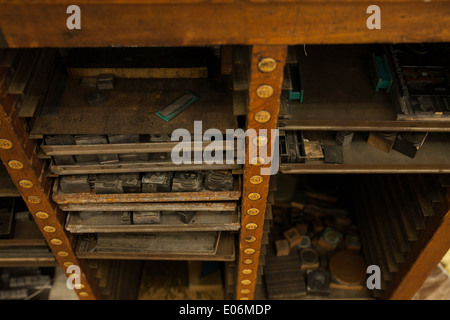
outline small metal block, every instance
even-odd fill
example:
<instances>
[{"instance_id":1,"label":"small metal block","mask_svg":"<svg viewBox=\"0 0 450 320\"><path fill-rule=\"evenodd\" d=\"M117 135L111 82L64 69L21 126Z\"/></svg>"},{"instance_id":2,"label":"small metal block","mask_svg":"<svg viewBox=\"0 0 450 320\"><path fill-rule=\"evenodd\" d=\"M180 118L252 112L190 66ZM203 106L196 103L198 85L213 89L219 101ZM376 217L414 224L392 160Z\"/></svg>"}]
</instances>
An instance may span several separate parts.
<instances>
[{"instance_id":1,"label":"small metal block","mask_svg":"<svg viewBox=\"0 0 450 320\"><path fill-rule=\"evenodd\" d=\"M109 90L114 89L114 75L110 74L102 74L97 77L97 89L100 90Z\"/></svg>"},{"instance_id":2,"label":"small metal block","mask_svg":"<svg viewBox=\"0 0 450 320\"><path fill-rule=\"evenodd\" d=\"M143 175L142 180L142 193L149 193L170 192L171 188L173 173L171 172L156 172L154 173L147 173Z\"/></svg>"},{"instance_id":3,"label":"small metal block","mask_svg":"<svg viewBox=\"0 0 450 320\"><path fill-rule=\"evenodd\" d=\"M96 88L97 86L97 78L95 77L82 77L79 84L81 88Z\"/></svg>"},{"instance_id":4,"label":"small metal block","mask_svg":"<svg viewBox=\"0 0 450 320\"><path fill-rule=\"evenodd\" d=\"M200 192L203 188L203 176L202 172L190 171L180 171L175 173L172 184L172 192Z\"/></svg>"},{"instance_id":5,"label":"small metal block","mask_svg":"<svg viewBox=\"0 0 450 320\"><path fill-rule=\"evenodd\" d=\"M330 291L330 276L328 272L323 270L317 269L319 270L307 270L307 293L314 295L328 295Z\"/></svg>"},{"instance_id":6,"label":"small metal block","mask_svg":"<svg viewBox=\"0 0 450 320\"><path fill-rule=\"evenodd\" d=\"M88 179L88 175L72 175L68 176L62 176L60 179L60 187L63 192L67 194L72 193L90 193L91 190L89 184Z\"/></svg>"},{"instance_id":7,"label":"small metal block","mask_svg":"<svg viewBox=\"0 0 450 320\"><path fill-rule=\"evenodd\" d=\"M289 243L287 240L278 240L276 241L275 242L276 252L276 256L288 256L290 252L290 248Z\"/></svg>"},{"instance_id":8,"label":"small metal block","mask_svg":"<svg viewBox=\"0 0 450 320\"><path fill-rule=\"evenodd\" d=\"M133 212L133 224L160 224L161 222L161 213L156 211L140 211L138 212Z\"/></svg>"},{"instance_id":9,"label":"small metal block","mask_svg":"<svg viewBox=\"0 0 450 320\"><path fill-rule=\"evenodd\" d=\"M140 175L137 173L127 173L125 174L121 174L119 177L120 180L122 180L122 184L123 192L126 193L140 193L141 191L141 184Z\"/></svg>"},{"instance_id":10,"label":"small metal block","mask_svg":"<svg viewBox=\"0 0 450 320\"><path fill-rule=\"evenodd\" d=\"M185 212L179 212L180 220L181 221L186 224L187 224L191 223L197 212L193 211L187 211Z\"/></svg>"},{"instance_id":11,"label":"small metal block","mask_svg":"<svg viewBox=\"0 0 450 320\"><path fill-rule=\"evenodd\" d=\"M204 185L206 190L217 191L231 191L233 188L233 175L228 171L209 171L206 173Z\"/></svg>"},{"instance_id":12,"label":"small metal block","mask_svg":"<svg viewBox=\"0 0 450 320\"><path fill-rule=\"evenodd\" d=\"M101 104L105 102L106 100L106 98L102 91L95 91L86 95L86 98L90 106L96 106Z\"/></svg>"}]
</instances>

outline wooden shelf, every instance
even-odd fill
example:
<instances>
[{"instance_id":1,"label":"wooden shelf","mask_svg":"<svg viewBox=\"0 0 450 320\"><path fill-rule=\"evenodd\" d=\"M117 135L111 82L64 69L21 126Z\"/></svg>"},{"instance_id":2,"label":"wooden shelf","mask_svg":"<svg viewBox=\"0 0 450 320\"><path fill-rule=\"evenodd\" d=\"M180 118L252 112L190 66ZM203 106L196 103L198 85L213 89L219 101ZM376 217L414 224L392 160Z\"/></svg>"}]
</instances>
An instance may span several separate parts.
<instances>
[{"instance_id":1,"label":"wooden shelf","mask_svg":"<svg viewBox=\"0 0 450 320\"><path fill-rule=\"evenodd\" d=\"M76 79L69 79L66 86L59 109L56 116L47 116L40 114L36 119L30 133L30 138L39 138L45 135L70 134L170 134L176 129L183 128L192 133L194 128L194 120L203 121L203 129L215 128L225 133L226 129L237 128L237 119L233 115L231 92L227 92L227 86L220 82L214 83L206 79L115 79L115 89L105 91L106 102L97 106L89 106L85 97L92 89L81 88ZM198 101L173 119L167 122L158 117L155 113L176 99L187 90L191 91L200 97Z\"/></svg>"},{"instance_id":2,"label":"wooden shelf","mask_svg":"<svg viewBox=\"0 0 450 320\"><path fill-rule=\"evenodd\" d=\"M75 212L68 215L66 226L66 230L72 233L119 233L123 232L130 233L161 232L168 232L207 231L238 231L240 228L239 214L235 212L198 212L191 223L187 224L181 222L177 213L161 214L161 224L145 224L139 225L135 224L125 225L121 225L121 213L109 213L105 215L99 215L85 220L81 218L79 214Z\"/></svg>"},{"instance_id":3,"label":"wooden shelf","mask_svg":"<svg viewBox=\"0 0 450 320\"><path fill-rule=\"evenodd\" d=\"M239 169L243 166L239 164L207 164L203 162L202 164L184 164L176 165L170 160L166 160L164 161L148 161L113 164L94 164L72 165L60 165L50 164L50 169L53 174L58 175L87 174L115 173L138 172L151 172L174 171L187 171L204 170L206 166L210 170L235 170Z\"/></svg>"},{"instance_id":4,"label":"wooden shelf","mask_svg":"<svg viewBox=\"0 0 450 320\"><path fill-rule=\"evenodd\" d=\"M109 144L78 145L46 145L42 144L40 148L43 152L43 156L74 155L105 154L125 154L130 153L134 154L145 153L168 153L172 152L174 147L181 146L180 142L151 142L147 143L131 143ZM186 144L186 147L190 147L191 152L198 151L203 151L212 141L201 142L201 148L197 148L195 144L193 143ZM234 141L232 147L229 149L225 140L222 148L216 148L215 151L235 150Z\"/></svg>"},{"instance_id":5,"label":"wooden shelf","mask_svg":"<svg viewBox=\"0 0 450 320\"><path fill-rule=\"evenodd\" d=\"M66 194L59 188L59 178L55 179L53 190L52 199L58 204L90 204L113 203L136 203L157 202L212 201L236 201L240 199L241 195L241 184L240 179L238 176L234 181L233 191L212 191L206 190L199 192L177 192L155 193L133 193L111 194L82 193Z\"/></svg>"},{"instance_id":6,"label":"wooden shelf","mask_svg":"<svg viewBox=\"0 0 450 320\"><path fill-rule=\"evenodd\" d=\"M57 264L55 259L48 247L42 235L34 221L16 221L14 228L13 238L9 239L0 239L0 267L25 266L56 266Z\"/></svg>"},{"instance_id":7,"label":"wooden shelf","mask_svg":"<svg viewBox=\"0 0 450 320\"><path fill-rule=\"evenodd\" d=\"M60 204L59 208L64 211L235 211L238 203L229 201L227 202L169 202L147 203L101 203L81 204L77 203L69 204Z\"/></svg>"},{"instance_id":8,"label":"wooden shelf","mask_svg":"<svg viewBox=\"0 0 450 320\"><path fill-rule=\"evenodd\" d=\"M76 254L79 259L109 259L114 260L118 259L129 260L172 260L195 261L235 261L235 255L234 234L227 232L222 232L220 236L215 254L207 254L177 253L151 253L117 252L95 252L95 242L90 243L89 246L85 246L84 239L80 238L77 245ZM85 247L82 251L81 247Z\"/></svg>"},{"instance_id":9,"label":"wooden shelf","mask_svg":"<svg viewBox=\"0 0 450 320\"><path fill-rule=\"evenodd\" d=\"M424 144L419 150L416 156L412 159L394 150L387 153L367 143L361 135L355 134L351 145L343 147L343 152L344 164L326 164L320 160L303 163L282 163L279 168L280 172L287 174L316 173L450 173L450 141L447 133L430 133L426 139ZM333 138L332 132L305 132L305 136L311 140L321 141L323 145L337 145Z\"/></svg>"},{"instance_id":10,"label":"wooden shelf","mask_svg":"<svg viewBox=\"0 0 450 320\"><path fill-rule=\"evenodd\" d=\"M292 120L278 120L278 128L285 130L312 130L377 131L427 131L450 132L450 120L422 121L396 120L397 116L389 94L384 91L375 92L372 86L369 69L369 65L372 51L370 46L364 45L343 45L341 46L306 46L308 56L302 56L300 60L302 72L304 92L304 102L293 101L291 104Z\"/></svg>"}]
</instances>

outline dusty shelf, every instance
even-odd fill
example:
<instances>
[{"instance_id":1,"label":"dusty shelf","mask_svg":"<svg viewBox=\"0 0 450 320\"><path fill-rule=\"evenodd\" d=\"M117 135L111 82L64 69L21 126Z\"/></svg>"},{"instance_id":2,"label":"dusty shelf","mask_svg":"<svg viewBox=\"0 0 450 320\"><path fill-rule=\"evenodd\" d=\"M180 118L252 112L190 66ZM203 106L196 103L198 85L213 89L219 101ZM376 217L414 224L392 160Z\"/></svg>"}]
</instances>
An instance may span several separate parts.
<instances>
[{"instance_id":1,"label":"dusty shelf","mask_svg":"<svg viewBox=\"0 0 450 320\"><path fill-rule=\"evenodd\" d=\"M218 241L216 250L214 254L199 254L183 252L173 253L166 253L158 252L160 253L118 252L96 252L96 242L93 241L87 244L84 239L80 238L77 245L76 254L79 259L106 259L115 260L119 259L128 260L172 260L195 261L235 261L235 253L234 234L229 232L222 232Z\"/></svg>"},{"instance_id":2,"label":"dusty shelf","mask_svg":"<svg viewBox=\"0 0 450 320\"><path fill-rule=\"evenodd\" d=\"M368 144L364 138L360 135L355 134L351 145L343 147L343 164L326 164L322 160L310 161L303 163L281 163L279 170L283 173L289 174L308 173L450 173L450 141L447 133L430 133L426 139L424 144L418 151L414 158L410 158L394 150L392 150L388 153ZM314 138L311 135L310 140L320 140L323 145L337 145L333 138L332 133L327 132L318 133Z\"/></svg>"},{"instance_id":3,"label":"dusty shelf","mask_svg":"<svg viewBox=\"0 0 450 320\"><path fill-rule=\"evenodd\" d=\"M226 86L221 82L216 83L205 79L115 79L115 89L105 91L106 101L100 105L94 106L89 106L85 97L92 89L81 88L76 79L69 79L65 88L59 108L54 111L56 115L46 115L41 112L35 120L30 133L30 138L38 138L44 135L71 134L170 134L176 129L182 128L194 133L194 121L202 121L204 130L214 128L223 132L227 129L237 128L237 119L233 116L232 97ZM199 96L199 100L187 109L174 118L167 122L157 116L156 112L175 100L187 90L192 92Z\"/></svg>"},{"instance_id":4,"label":"dusty shelf","mask_svg":"<svg viewBox=\"0 0 450 320\"><path fill-rule=\"evenodd\" d=\"M371 51L371 47L366 45L328 45L326 46L306 46L307 56L302 55L300 60L302 72L304 93L304 100L302 104L295 100L291 104L292 116L291 120L278 120L278 129L289 130L325 130L366 131L370 130L377 131L430 131L450 132L450 120L422 121L402 121L396 120L395 108L388 93L384 91L375 92L371 82L369 67Z\"/></svg>"}]
</instances>

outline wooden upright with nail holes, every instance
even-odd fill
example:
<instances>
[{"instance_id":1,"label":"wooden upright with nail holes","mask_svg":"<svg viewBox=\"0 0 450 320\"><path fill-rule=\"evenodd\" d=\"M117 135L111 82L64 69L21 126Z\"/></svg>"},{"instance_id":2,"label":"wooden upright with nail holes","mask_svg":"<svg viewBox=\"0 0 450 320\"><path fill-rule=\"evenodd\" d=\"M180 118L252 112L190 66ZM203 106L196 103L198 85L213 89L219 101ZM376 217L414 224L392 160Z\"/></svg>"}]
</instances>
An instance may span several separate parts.
<instances>
[{"instance_id":1,"label":"wooden upright with nail holes","mask_svg":"<svg viewBox=\"0 0 450 320\"><path fill-rule=\"evenodd\" d=\"M44 162L37 158L35 141L27 139L26 120L18 117L14 105L17 96L7 93L4 85L0 82L0 142L0 157L8 172L34 218L54 256L64 271L71 265L79 265L81 272L81 286L75 290L80 299L98 299L99 295L93 286L94 282L89 277L87 273L88 269L81 261L77 259L74 252L75 240L73 236L64 230L65 216L50 199L51 181L44 174ZM0 69L0 80L6 70Z\"/></svg>"},{"instance_id":2,"label":"wooden upright with nail holes","mask_svg":"<svg viewBox=\"0 0 450 320\"><path fill-rule=\"evenodd\" d=\"M242 203L241 228L239 245L237 287L237 299L253 299L258 268L259 258L270 175L261 173L261 168L269 168L272 164L271 143L275 138L270 129L276 129L280 102L284 66L287 54L287 46L252 46L250 61L249 108L247 116L247 129L255 129L255 135L249 134L246 143L246 158L244 167ZM262 154L257 151L256 144L263 145L267 143L267 151Z\"/></svg>"}]
</instances>

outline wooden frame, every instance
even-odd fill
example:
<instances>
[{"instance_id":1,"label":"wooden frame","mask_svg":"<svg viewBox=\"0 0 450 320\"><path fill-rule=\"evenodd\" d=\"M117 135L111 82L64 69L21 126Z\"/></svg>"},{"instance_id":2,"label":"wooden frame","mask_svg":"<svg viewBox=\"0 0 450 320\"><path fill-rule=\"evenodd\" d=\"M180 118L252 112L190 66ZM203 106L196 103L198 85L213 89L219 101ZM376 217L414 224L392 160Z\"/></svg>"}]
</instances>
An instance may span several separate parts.
<instances>
[{"instance_id":1,"label":"wooden frame","mask_svg":"<svg viewBox=\"0 0 450 320\"><path fill-rule=\"evenodd\" d=\"M0 138L4 139L9 142L0 149L0 158L25 202L61 268L65 271L71 265L78 265L82 271L80 277L82 287L75 290L80 299L94 299L99 297L96 287L89 277L89 272L76 257L73 250L73 237L64 230L62 213L51 200L48 196L51 187L49 179L42 179L44 163L36 158L35 147L35 142L27 139L27 135L25 131L25 122L22 118L18 118L14 107L14 103L17 96L7 94L4 85L0 82ZM0 71L0 77L6 71L3 67Z\"/></svg>"}]
</instances>

